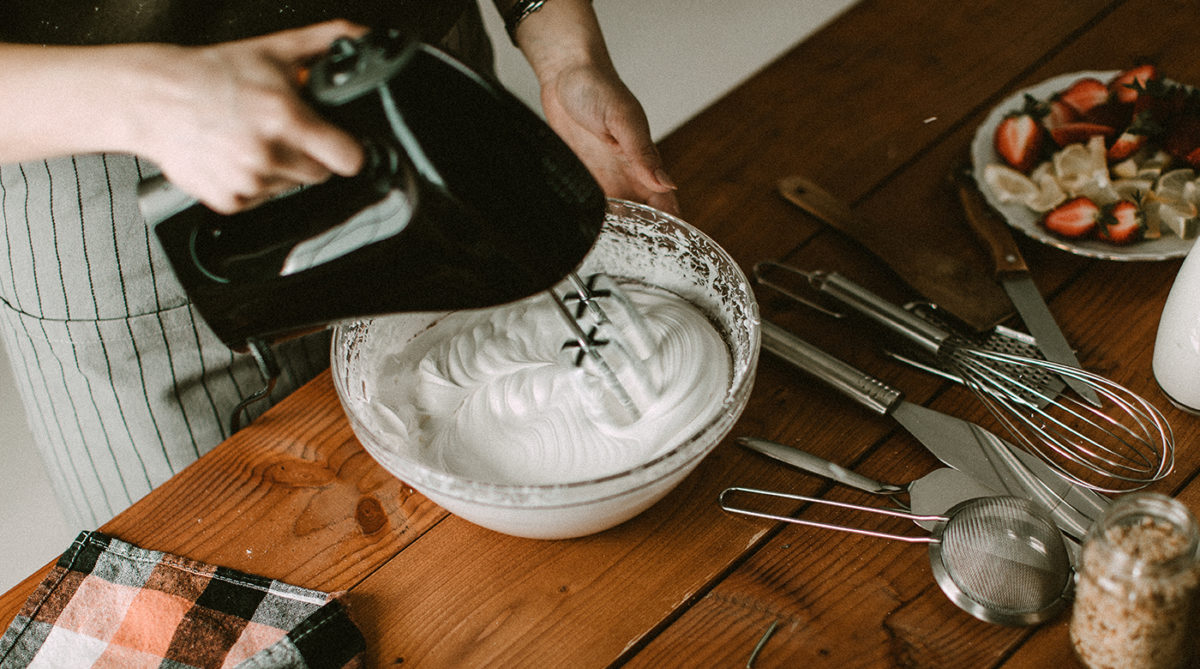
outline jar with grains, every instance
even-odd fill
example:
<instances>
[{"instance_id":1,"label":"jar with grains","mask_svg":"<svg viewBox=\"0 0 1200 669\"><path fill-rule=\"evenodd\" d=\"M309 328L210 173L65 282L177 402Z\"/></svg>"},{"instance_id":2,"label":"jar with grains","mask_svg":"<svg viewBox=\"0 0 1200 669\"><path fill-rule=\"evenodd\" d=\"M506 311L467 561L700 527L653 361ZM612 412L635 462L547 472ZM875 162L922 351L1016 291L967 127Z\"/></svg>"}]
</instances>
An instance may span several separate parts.
<instances>
[{"instance_id":1,"label":"jar with grains","mask_svg":"<svg viewBox=\"0 0 1200 669\"><path fill-rule=\"evenodd\" d=\"M1135 493L1119 498L1089 532L1084 545L1076 578L1075 600L1069 627L1071 641L1080 660L1091 669L1164 669L1195 666L1200 659L1195 656L1200 588L1200 529L1193 514L1177 500L1155 493Z\"/></svg>"}]
</instances>

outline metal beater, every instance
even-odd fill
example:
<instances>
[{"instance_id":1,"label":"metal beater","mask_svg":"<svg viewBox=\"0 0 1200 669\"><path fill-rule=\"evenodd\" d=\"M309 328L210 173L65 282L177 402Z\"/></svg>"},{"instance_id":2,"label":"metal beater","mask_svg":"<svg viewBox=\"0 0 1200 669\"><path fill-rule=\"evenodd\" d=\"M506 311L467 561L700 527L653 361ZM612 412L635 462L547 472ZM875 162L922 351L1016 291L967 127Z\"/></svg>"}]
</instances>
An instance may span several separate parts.
<instances>
[{"instance_id":1,"label":"metal beater","mask_svg":"<svg viewBox=\"0 0 1200 669\"><path fill-rule=\"evenodd\" d=\"M956 334L896 306L836 273L816 271L808 272L773 263L773 267L784 268L804 277L815 290L916 346L920 352L969 388L1018 444L1046 461L1059 477L1100 492L1121 493L1139 489L1170 474L1174 464L1174 440L1172 430L1160 410L1133 391L1094 373L1034 357L985 349ZM1077 380L1094 389L1101 400L1101 408L1094 407L1045 385L1046 374ZM800 301L826 312L823 307Z\"/></svg>"},{"instance_id":2,"label":"metal beater","mask_svg":"<svg viewBox=\"0 0 1200 669\"><path fill-rule=\"evenodd\" d=\"M609 420L621 425L633 423L642 416L642 409L652 402L659 393L659 385L646 363L656 348L653 336L644 318L618 284L605 274L591 275L586 282L574 271L566 279L571 291L561 296L555 289L548 291L572 337L562 346L565 352L573 354L573 364L584 372L582 379L585 390L598 399L598 407ZM575 303L573 310L567 303Z\"/></svg>"}]
</instances>

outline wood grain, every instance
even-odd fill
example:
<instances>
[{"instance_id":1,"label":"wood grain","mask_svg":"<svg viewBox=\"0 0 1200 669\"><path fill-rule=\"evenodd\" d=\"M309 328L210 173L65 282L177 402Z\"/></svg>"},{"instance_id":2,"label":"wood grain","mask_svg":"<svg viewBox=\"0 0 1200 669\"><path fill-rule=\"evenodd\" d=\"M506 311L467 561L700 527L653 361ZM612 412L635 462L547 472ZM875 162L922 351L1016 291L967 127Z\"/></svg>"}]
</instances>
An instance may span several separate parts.
<instances>
[{"instance_id":1,"label":"wood grain","mask_svg":"<svg viewBox=\"0 0 1200 669\"><path fill-rule=\"evenodd\" d=\"M735 446L731 438L750 434L794 445L880 480L904 483L929 472L939 464L889 418L872 415L764 352L749 405L732 433L676 490L644 514L612 530L574 541L533 541L498 535L451 516L382 470L358 445L339 407L328 375L321 376L103 528L127 541L318 588L348 590L352 611L368 639L370 666L742 667L772 624L754 667L1076 667L1066 635L1067 614L1037 629L1017 629L985 624L958 610L937 587L923 546L733 516L718 509L717 494L728 485L749 485L877 505L887 502L788 469ZM1016 89L1068 71L1117 68L1149 60L1177 80L1200 82L1192 32L1200 22L1200 7L1189 0L979 0L864 0L692 119L661 143L669 171L680 184L685 217L725 247L746 271L760 261L780 259L805 268L836 270L896 303L919 297L861 245L798 211L774 191L779 178L804 174L879 225L970 237L946 172L963 158L975 128L992 107ZM1021 249L1057 320L1085 366L1127 385L1164 408L1180 445L1175 473L1150 489L1174 495L1199 512L1200 419L1167 407L1149 368L1158 315L1180 262L1118 263L1088 260L1021 238ZM904 392L910 400L996 429L995 421L968 391L880 356L880 334L855 323L835 320L765 291L759 293L761 314ZM787 509L814 519L920 533L912 524L808 504ZM0 621L9 619L40 578L41 571L0 597ZM988 263L983 246L975 246L977 262Z\"/></svg>"}]
</instances>

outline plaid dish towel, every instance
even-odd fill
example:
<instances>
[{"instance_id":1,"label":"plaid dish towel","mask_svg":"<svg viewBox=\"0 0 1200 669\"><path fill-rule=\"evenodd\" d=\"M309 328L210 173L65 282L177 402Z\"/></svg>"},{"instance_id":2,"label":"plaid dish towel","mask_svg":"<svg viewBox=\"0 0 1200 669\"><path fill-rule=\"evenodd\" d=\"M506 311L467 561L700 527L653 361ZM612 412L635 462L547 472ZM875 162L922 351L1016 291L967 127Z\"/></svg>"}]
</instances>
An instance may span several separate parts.
<instances>
[{"instance_id":1,"label":"plaid dish towel","mask_svg":"<svg viewBox=\"0 0 1200 669\"><path fill-rule=\"evenodd\" d=\"M82 532L29 599L0 639L0 669L23 667L100 667L185 669L208 667L326 669L361 666L366 642L336 595L291 586L281 582L137 547L97 532Z\"/></svg>"}]
</instances>

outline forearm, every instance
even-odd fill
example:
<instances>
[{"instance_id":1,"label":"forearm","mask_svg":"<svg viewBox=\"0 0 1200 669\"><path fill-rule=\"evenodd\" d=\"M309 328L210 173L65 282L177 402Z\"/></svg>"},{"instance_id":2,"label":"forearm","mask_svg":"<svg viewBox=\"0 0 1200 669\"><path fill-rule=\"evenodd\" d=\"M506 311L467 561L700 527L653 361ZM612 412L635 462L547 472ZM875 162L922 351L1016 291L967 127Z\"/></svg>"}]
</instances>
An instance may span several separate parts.
<instances>
[{"instance_id":1,"label":"forearm","mask_svg":"<svg viewBox=\"0 0 1200 669\"><path fill-rule=\"evenodd\" d=\"M522 20L515 30L515 39L542 85L566 68L580 66L591 66L612 72L613 67L598 21L590 0L547 0L542 6ZM494 0L503 17L516 0Z\"/></svg>"},{"instance_id":2,"label":"forearm","mask_svg":"<svg viewBox=\"0 0 1200 669\"><path fill-rule=\"evenodd\" d=\"M174 47L158 45L131 45L96 47L47 47L10 44L0 45L0 162L11 162L74 153L102 151L136 151L141 130L135 101L148 99L149 91L167 86L162 71Z\"/></svg>"}]
</instances>

